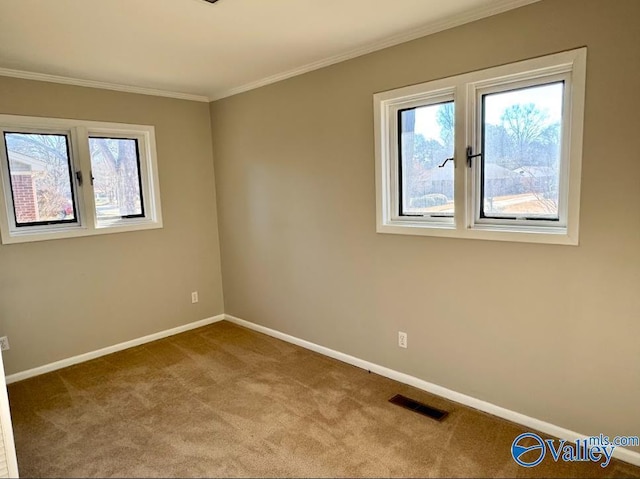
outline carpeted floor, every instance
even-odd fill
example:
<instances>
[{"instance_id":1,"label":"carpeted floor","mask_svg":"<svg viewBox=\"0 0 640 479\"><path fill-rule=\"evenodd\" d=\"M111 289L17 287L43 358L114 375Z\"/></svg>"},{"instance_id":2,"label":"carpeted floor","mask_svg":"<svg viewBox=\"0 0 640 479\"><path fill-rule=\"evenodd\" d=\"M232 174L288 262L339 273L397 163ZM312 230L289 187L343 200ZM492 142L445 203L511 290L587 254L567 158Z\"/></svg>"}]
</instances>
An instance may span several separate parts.
<instances>
[{"instance_id":1,"label":"carpeted floor","mask_svg":"<svg viewBox=\"0 0 640 479\"><path fill-rule=\"evenodd\" d=\"M20 472L22 477L238 477L391 477L640 477L640 469L614 460L606 469L592 463L554 463L549 457L537 467L526 469L517 465L510 456L511 442L524 428L289 344L225 322L219 323L10 385L9 390ZM452 412L444 422L439 423L386 402L397 392Z\"/></svg>"}]
</instances>

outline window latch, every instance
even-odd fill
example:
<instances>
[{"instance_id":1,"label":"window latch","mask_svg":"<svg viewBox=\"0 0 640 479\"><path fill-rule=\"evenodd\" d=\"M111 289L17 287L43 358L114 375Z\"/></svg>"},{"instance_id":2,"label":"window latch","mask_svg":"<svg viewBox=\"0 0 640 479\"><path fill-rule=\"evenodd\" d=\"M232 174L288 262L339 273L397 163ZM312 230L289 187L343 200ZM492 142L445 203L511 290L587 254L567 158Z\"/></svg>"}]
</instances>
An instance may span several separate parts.
<instances>
[{"instance_id":1,"label":"window latch","mask_svg":"<svg viewBox=\"0 0 640 479\"><path fill-rule=\"evenodd\" d=\"M78 184L78 186L82 186L83 184L83 178L82 171L76 171L75 174Z\"/></svg>"},{"instance_id":2,"label":"window latch","mask_svg":"<svg viewBox=\"0 0 640 479\"><path fill-rule=\"evenodd\" d=\"M468 146L466 150L466 156L467 166L470 167L472 166L472 159L477 157L481 157L482 156L482 152L475 154L473 154L473 150L471 146Z\"/></svg>"},{"instance_id":3,"label":"window latch","mask_svg":"<svg viewBox=\"0 0 640 479\"><path fill-rule=\"evenodd\" d=\"M446 164L449 161L453 161L455 166L455 164L454 157L452 157L444 160L442 164L438 165L439 168L443 168Z\"/></svg>"}]
</instances>

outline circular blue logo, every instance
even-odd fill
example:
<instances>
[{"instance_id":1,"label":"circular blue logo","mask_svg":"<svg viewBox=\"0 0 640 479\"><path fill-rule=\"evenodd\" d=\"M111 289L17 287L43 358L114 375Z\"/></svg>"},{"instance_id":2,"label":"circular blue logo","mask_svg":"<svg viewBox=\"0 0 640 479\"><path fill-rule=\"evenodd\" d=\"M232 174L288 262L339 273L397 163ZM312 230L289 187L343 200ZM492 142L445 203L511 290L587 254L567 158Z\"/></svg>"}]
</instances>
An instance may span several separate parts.
<instances>
[{"instance_id":1,"label":"circular blue logo","mask_svg":"<svg viewBox=\"0 0 640 479\"><path fill-rule=\"evenodd\" d=\"M533 467L539 464L544 459L546 452L545 444L541 437L533 433L523 433L515 438L511 447L511 453L514 460L520 465L524 467ZM528 446L524 446L520 444L526 441L524 439L532 439L535 444ZM531 451L537 451L539 452L529 454L526 460L522 460L522 456Z\"/></svg>"}]
</instances>

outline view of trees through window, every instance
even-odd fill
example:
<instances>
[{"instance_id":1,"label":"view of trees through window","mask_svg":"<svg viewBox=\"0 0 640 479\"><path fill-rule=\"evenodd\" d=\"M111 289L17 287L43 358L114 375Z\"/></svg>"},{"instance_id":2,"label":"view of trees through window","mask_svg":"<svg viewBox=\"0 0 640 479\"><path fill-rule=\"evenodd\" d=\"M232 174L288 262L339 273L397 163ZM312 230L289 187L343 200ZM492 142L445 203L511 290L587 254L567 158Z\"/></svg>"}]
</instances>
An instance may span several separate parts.
<instances>
[{"instance_id":1,"label":"view of trees through window","mask_svg":"<svg viewBox=\"0 0 640 479\"><path fill-rule=\"evenodd\" d=\"M102 220L143 215L143 209L140 185L140 176L137 139L89 137L96 212L98 220Z\"/></svg>"},{"instance_id":2,"label":"view of trees through window","mask_svg":"<svg viewBox=\"0 0 640 479\"><path fill-rule=\"evenodd\" d=\"M482 165L483 215L489 217L536 217L544 219L558 219L562 104L564 83L557 82L549 84L482 95L483 150ZM450 101L399 111L401 162L402 214L452 215L454 211L453 203L454 185L454 166L452 161L444 162L454 155L454 102Z\"/></svg>"},{"instance_id":3,"label":"view of trees through window","mask_svg":"<svg viewBox=\"0 0 640 479\"><path fill-rule=\"evenodd\" d=\"M485 95L483 97L484 152L483 173L483 214L488 217L536 217L548 219L558 219L561 125L564 83L557 83Z\"/></svg>"},{"instance_id":4,"label":"view of trees through window","mask_svg":"<svg viewBox=\"0 0 640 479\"><path fill-rule=\"evenodd\" d=\"M11 186L17 226L29 224L74 221L76 217L71 186L71 173L67 136L62 134L4 133L5 141L9 163Z\"/></svg>"},{"instance_id":5,"label":"view of trees through window","mask_svg":"<svg viewBox=\"0 0 640 479\"><path fill-rule=\"evenodd\" d=\"M69 153L69 138L63 134L8 133L4 134L8 157L13 200L17 226L28 225L40 223L47 224L58 222L75 221L76 217L71 184L73 172L71 168ZM144 215L141 191L137 140L118 138L96 138L90 137L89 142L97 219L101 220Z\"/></svg>"},{"instance_id":6,"label":"view of trees through window","mask_svg":"<svg viewBox=\"0 0 640 479\"><path fill-rule=\"evenodd\" d=\"M402 214L440 214L444 216L452 216L454 209L453 203L454 171L453 161L444 162L448 158L452 158L454 151L454 102L451 101L400 111L399 123L401 132L402 190Z\"/></svg>"}]
</instances>

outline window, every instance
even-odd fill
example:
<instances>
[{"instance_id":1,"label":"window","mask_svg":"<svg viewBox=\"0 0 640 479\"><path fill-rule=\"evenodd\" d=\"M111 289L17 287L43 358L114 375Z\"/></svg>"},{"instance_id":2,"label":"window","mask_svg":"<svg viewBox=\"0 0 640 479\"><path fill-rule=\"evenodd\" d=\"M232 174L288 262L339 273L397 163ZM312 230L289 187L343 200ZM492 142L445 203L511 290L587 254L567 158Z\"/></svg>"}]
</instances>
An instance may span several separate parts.
<instances>
[{"instance_id":1,"label":"window","mask_svg":"<svg viewBox=\"0 0 640 479\"><path fill-rule=\"evenodd\" d=\"M140 169L139 147L137 139L121 138L89 137L89 143L91 158L91 167L97 219L99 223L112 221L124 218L137 218L144 217L144 207ZM121 166L117 169L113 168L117 164Z\"/></svg>"},{"instance_id":2,"label":"window","mask_svg":"<svg viewBox=\"0 0 640 479\"><path fill-rule=\"evenodd\" d=\"M402 198L399 204L399 215L406 217L424 216L434 220L438 218L445 218L450 222L454 212L453 195L454 170L453 166L454 138L454 104L451 100L398 110L399 145L400 159L399 190Z\"/></svg>"},{"instance_id":3,"label":"window","mask_svg":"<svg viewBox=\"0 0 640 479\"><path fill-rule=\"evenodd\" d=\"M3 193L0 197L0 223L2 242L6 244L156 228L162 227L155 150L154 127L146 126L0 115L0 130L3 145L0 149L0 173Z\"/></svg>"},{"instance_id":4,"label":"window","mask_svg":"<svg viewBox=\"0 0 640 479\"><path fill-rule=\"evenodd\" d=\"M586 48L570 51L381 93L374 95L376 149L377 231L383 233L410 234L511 241L578 244L578 230L586 56Z\"/></svg>"},{"instance_id":5,"label":"window","mask_svg":"<svg viewBox=\"0 0 640 479\"><path fill-rule=\"evenodd\" d=\"M564 81L491 93L482 93L482 133L481 140L483 155L480 162L481 176L480 218L509 219L519 218L540 220L559 221L559 209L560 153Z\"/></svg>"},{"instance_id":6,"label":"window","mask_svg":"<svg viewBox=\"0 0 640 479\"><path fill-rule=\"evenodd\" d=\"M69 146L70 141L66 134L4 132L4 140L7 154L12 205L16 228L77 222L73 187L73 169Z\"/></svg>"}]
</instances>

